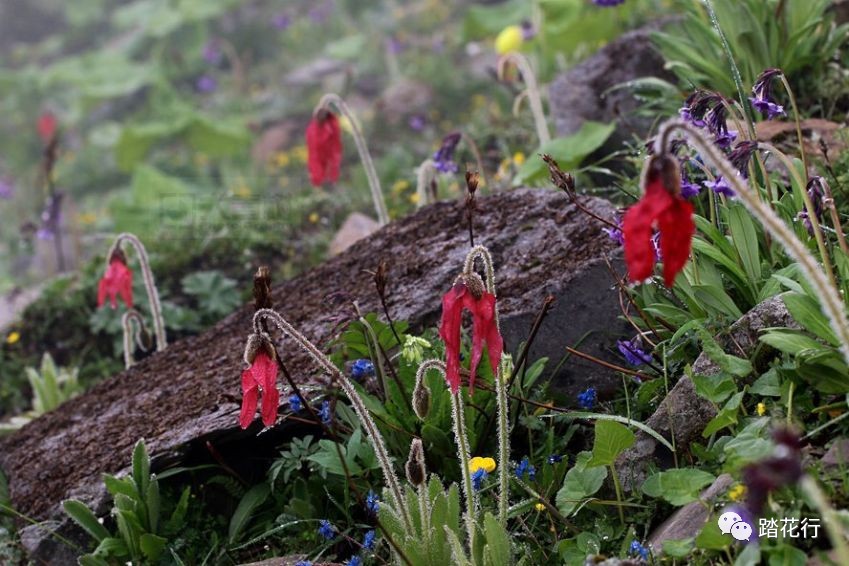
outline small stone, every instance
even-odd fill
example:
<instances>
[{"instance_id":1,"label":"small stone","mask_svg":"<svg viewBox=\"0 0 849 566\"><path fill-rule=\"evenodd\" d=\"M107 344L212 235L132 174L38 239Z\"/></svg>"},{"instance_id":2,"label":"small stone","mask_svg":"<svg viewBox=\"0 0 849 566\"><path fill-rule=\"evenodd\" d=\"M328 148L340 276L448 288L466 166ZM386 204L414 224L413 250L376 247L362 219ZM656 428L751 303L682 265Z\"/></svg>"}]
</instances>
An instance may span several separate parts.
<instances>
[{"instance_id":1,"label":"small stone","mask_svg":"<svg viewBox=\"0 0 849 566\"><path fill-rule=\"evenodd\" d=\"M381 227L379 223L367 216L358 212L354 212L349 215L344 222L333 238L329 246L329 254L332 256L338 255L346 250L356 242L370 235Z\"/></svg>"},{"instance_id":2,"label":"small stone","mask_svg":"<svg viewBox=\"0 0 849 566\"><path fill-rule=\"evenodd\" d=\"M849 467L849 438L837 438L831 445L826 453L820 461L826 469L830 471L834 469Z\"/></svg>"}]
</instances>

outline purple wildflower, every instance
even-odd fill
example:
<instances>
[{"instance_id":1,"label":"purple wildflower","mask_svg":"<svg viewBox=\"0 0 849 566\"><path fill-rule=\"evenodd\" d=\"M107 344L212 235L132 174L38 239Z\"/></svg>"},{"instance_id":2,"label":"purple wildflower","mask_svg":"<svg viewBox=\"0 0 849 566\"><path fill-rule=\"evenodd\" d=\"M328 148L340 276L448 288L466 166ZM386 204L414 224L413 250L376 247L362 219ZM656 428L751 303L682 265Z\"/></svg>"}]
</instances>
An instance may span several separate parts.
<instances>
[{"instance_id":1,"label":"purple wildflower","mask_svg":"<svg viewBox=\"0 0 849 566\"><path fill-rule=\"evenodd\" d=\"M784 107L772 101L771 92L771 87L773 79L783 75L782 70L775 68L771 68L766 70L759 76L752 89L753 95L749 100L757 110L769 120L784 114Z\"/></svg>"},{"instance_id":2,"label":"purple wildflower","mask_svg":"<svg viewBox=\"0 0 849 566\"><path fill-rule=\"evenodd\" d=\"M405 45L398 39L394 35L386 39L386 47L389 52L394 55L398 55L405 49Z\"/></svg>"},{"instance_id":3,"label":"purple wildflower","mask_svg":"<svg viewBox=\"0 0 849 566\"><path fill-rule=\"evenodd\" d=\"M687 174L682 170L681 179L681 194L682 198L687 199L693 198L699 194L701 189L700 185L692 182Z\"/></svg>"},{"instance_id":4,"label":"purple wildflower","mask_svg":"<svg viewBox=\"0 0 849 566\"><path fill-rule=\"evenodd\" d=\"M297 562L296 562L294 566L313 566L313 563L310 561L306 560L302 560Z\"/></svg>"},{"instance_id":5,"label":"purple wildflower","mask_svg":"<svg viewBox=\"0 0 849 566\"><path fill-rule=\"evenodd\" d=\"M651 244L652 244L655 257L655 262L657 263L662 261L662 257L660 245L660 232L655 232L651 238Z\"/></svg>"},{"instance_id":6,"label":"purple wildflower","mask_svg":"<svg viewBox=\"0 0 849 566\"><path fill-rule=\"evenodd\" d=\"M344 563L344 566L362 566L362 560L360 556L358 555L354 555L356 556L353 556L348 560Z\"/></svg>"},{"instance_id":7,"label":"purple wildflower","mask_svg":"<svg viewBox=\"0 0 849 566\"><path fill-rule=\"evenodd\" d=\"M271 23L274 28L279 31L284 31L289 28L292 22L291 18L288 14L284 13L278 13L271 18Z\"/></svg>"},{"instance_id":8,"label":"purple wildflower","mask_svg":"<svg viewBox=\"0 0 849 566\"><path fill-rule=\"evenodd\" d=\"M823 179L819 176L812 177L807 186L807 192L813 206L814 212L818 221L822 222L823 206L823 194L822 185ZM809 235L814 236L813 225L808 214L807 210L804 209L797 214L797 218L803 221Z\"/></svg>"},{"instance_id":9,"label":"purple wildflower","mask_svg":"<svg viewBox=\"0 0 849 566\"><path fill-rule=\"evenodd\" d=\"M712 190L717 194L721 194L730 197L736 196L734 192L727 180L721 176L717 176L714 181L705 181L703 185Z\"/></svg>"},{"instance_id":10,"label":"purple wildflower","mask_svg":"<svg viewBox=\"0 0 849 566\"><path fill-rule=\"evenodd\" d=\"M592 0L595 5L603 7L613 7L622 4L626 0Z\"/></svg>"},{"instance_id":11,"label":"purple wildflower","mask_svg":"<svg viewBox=\"0 0 849 566\"><path fill-rule=\"evenodd\" d=\"M548 456L547 460L548 464L553 465L562 461L564 456L556 454L552 454Z\"/></svg>"},{"instance_id":12,"label":"purple wildflower","mask_svg":"<svg viewBox=\"0 0 849 566\"><path fill-rule=\"evenodd\" d=\"M749 163L753 154L758 148L758 142L754 141L743 141L738 143L730 153L729 155L729 159L744 179L748 178Z\"/></svg>"},{"instance_id":13,"label":"purple wildflower","mask_svg":"<svg viewBox=\"0 0 849 566\"><path fill-rule=\"evenodd\" d=\"M706 127L714 136L716 144L722 148L728 147L737 137L737 132L729 131L727 125L727 112L725 99L719 94L707 91L697 90L688 97L684 107L679 112L682 118L697 127Z\"/></svg>"},{"instance_id":14,"label":"purple wildflower","mask_svg":"<svg viewBox=\"0 0 849 566\"><path fill-rule=\"evenodd\" d=\"M409 127L413 130L417 132L421 132L425 128L426 124L426 119L422 115L418 114L414 114L409 118L408 123Z\"/></svg>"},{"instance_id":15,"label":"purple wildflower","mask_svg":"<svg viewBox=\"0 0 849 566\"><path fill-rule=\"evenodd\" d=\"M198 78L196 83L196 87L197 91L204 94L208 94L213 92L217 89L218 85L217 80L213 76L205 74Z\"/></svg>"},{"instance_id":16,"label":"purple wildflower","mask_svg":"<svg viewBox=\"0 0 849 566\"><path fill-rule=\"evenodd\" d=\"M204 61L211 65L216 65L221 61L222 55L220 44L220 40L216 39L212 39L207 41L202 50L202 57Z\"/></svg>"},{"instance_id":17,"label":"purple wildflower","mask_svg":"<svg viewBox=\"0 0 849 566\"><path fill-rule=\"evenodd\" d=\"M597 401L597 393L595 388L590 387L581 393L577 397L579 406L584 409L590 410L593 409Z\"/></svg>"},{"instance_id":18,"label":"purple wildflower","mask_svg":"<svg viewBox=\"0 0 849 566\"><path fill-rule=\"evenodd\" d=\"M12 198L15 192L15 187L12 180L9 178L0 177L0 199L8 200Z\"/></svg>"},{"instance_id":19,"label":"purple wildflower","mask_svg":"<svg viewBox=\"0 0 849 566\"><path fill-rule=\"evenodd\" d=\"M602 229L608 236L612 240L616 243L620 245L624 245L624 237L623 233L621 229L621 219L617 219L616 223L618 227L614 228L608 227Z\"/></svg>"},{"instance_id":20,"label":"purple wildflower","mask_svg":"<svg viewBox=\"0 0 849 566\"><path fill-rule=\"evenodd\" d=\"M458 165L453 160L454 154L461 138L461 135L458 131L445 136L439 149L434 153L433 158L435 168L442 173L457 173L459 169Z\"/></svg>"},{"instance_id":21,"label":"purple wildflower","mask_svg":"<svg viewBox=\"0 0 849 566\"><path fill-rule=\"evenodd\" d=\"M522 36L524 41L528 41L532 39L537 35L538 31L533 25L532 21L525 20L521 22L520 28L521 26Z\"/></svg>"},{"instance_id":22,"label":"purple wildflower","mask_svg":"<svg viewBox=\"0 0 849 566\"><path fill-rule=\"evenodd\" d=\"M630 365L637 366L652 362L652 355L641 348L641 344L638 338L635 338L631 340L617 340L617 347L619 351Z\"/></svg>"}]
</instances>

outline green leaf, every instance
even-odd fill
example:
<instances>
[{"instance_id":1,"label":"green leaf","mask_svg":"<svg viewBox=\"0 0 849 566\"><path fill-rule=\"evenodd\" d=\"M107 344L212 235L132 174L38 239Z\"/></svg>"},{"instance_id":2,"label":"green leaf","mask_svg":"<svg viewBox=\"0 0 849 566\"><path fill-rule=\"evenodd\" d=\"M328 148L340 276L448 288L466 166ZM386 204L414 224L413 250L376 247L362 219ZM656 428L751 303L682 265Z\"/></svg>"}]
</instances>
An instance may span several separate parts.
<instances>
[{"instance_id":1,"label":"green leaf","mask_svg":"<svg viewBox=\"0 0 849 566\"><path fill-rule=\"evenodd\" d=\"M136 486L130 478L118 478L109 474L103 474L103 480L106 487L109 492L113 497L120 493L134 499L138 499L138 492Z\"/></svg>"},{"instance_id":2,"label":"green leaf","mask_svg":"<svg viewBox=\"0 0 849 566\"><path fill-rule=\"evenodd\" d=\"M788 544L782 544L778 549L770 550L769 553L768 566L804 566L808 563L807 554L803 551ZM753 547L758 545L749 545Z\"/></svg>"},{"instance_id":3,"label":"green leaf","mask_svg":"<svg viewBox=\"0 0 849 566\"><path fill-rule=\"evenodd\" d=\"M718 312L735 319L742 317L742 313L728 294L720 287L712 285L693 285L694 294L696 299Z\"/></svg>"},{"instance_id":4,"label":"green leaf","mask_svg":"<svg viewBox=\"0 0 849 566\"><path fill-rule=\"evenodd\" d=\"M749 388L750 394L763 396L776 397L780 397L781 395L779 376L776 368L772 368L760 376Z\"/></svg>"},{"instance_id":5,"label":"green leaf","mask_svg":"<svg viewBox=\"0 0 849 566\"><path fill-rule=\"evenodd\" d=\"M150 561L154 563L158 561L161 554L167 543L167 539L150 533L141 534L139 541L139 545L142 552Z\"/></svg>"},{"instance_id":6,"label":"green leaf","mask_svg":"<svg viewBox=\"0 0 849 566\"><path fill-rule=\"evenodd\" d=\"M758 234L751 216L744 206L738 203L732 203L726 207L729 229L733 242L738 253L743 267L748 277L749 283L753 285L761 280L761 269Z\"/></svg>"},{"instance_id":7,"label":"green leaf","mask_svg":"<svg viewBox=\"0 0 849 566\"><path fill-rule=\"evenodd\" d=\"M153 144L178 134L188 125L188 119L164 121L127 126L123 128L115 148L116 163L123 172L131 171L145 156Z\"/></svg>"},{"instance_id":8,"label":"green leaf","mask_svg":"<svg viewBox=\"0 0 849 566\"><path fill-rule=\"evenodd\" d=\"M109 557L122 558L129 555L129 551L125 543L122 539L109 537L103 539L93 553L95 556L105 558Z\"/></svg>"},{"instance_id":9,"label":"green leaf","mask_svg":"<svg viewBox=\"0 0 849 566\"><path fill-rule=\"evenodd\" d=\"M582 452L578 457L574 467L568 471L564 478L563 484L556 496L556 504L559 511L564 515L569 515L587 498L595 494L601 487L608 474L606 466L587 467L587 463L593 455L589 452Z\"/></svg>"},{"instance_id":10,"label":"green leaf","mask_svg":"<svg viewBox=\"0 0 849 566\"><path fill-rule=\"evenodd\" d=\"M600 466L609 466L614 463L619 454L634 444L636 438L633 432L625 426L613 421L600 420L595 423L595 439L592 454L592 458L587 463L587 467Z\"/></svg>"},{"instance_id":11,"label":"green leaf","mask_svg":"<svg viewBox=\"0 0 849 566\"><path fill-rule=\"evenodd\" d=\"M531 6L523 0L510 0L499 4L483 6L474 4L468 7L463 23L462 36L464 41L476 40L497 34L505 27L531 17Z\"/></svg>"},{"instance_id":12,"label":"green leaf","mask_svg":"<svg viewBox=\"0 0 849 566\"><path fill-rule=\"evenodd\" d=\"M694 538L688 538L686 539L668 539L662 542L663 553L673 558L684 558L691 552L694 547Z\"/></svg>"},{"instance_id":13,"label":"green leaf","mask_svg":"<svg viewBox=\"0 0 849 566\"><path fill-rule=\"evenodd\" d=\"M81 527L99 542L109 537L109 533L103 525L98 520L90 509L84 504L77 500L70 499L63 501L62 505L66 513Z\"/></svg>"},{"instance_id":14,"label":"green leaf","mask_svg":"<svg viewBox=\"0 0 849 566\"><path fill-rule=\"evenodd\" d=\"M218 119L197 114L190 123L185 133L188 144L196 150L207 154L212 157L222 158L236 155L243 152L250 146L251 134L242 122L229 119Z\"/></svg>"},{"instance_id":15,"label":"green leaf","mask_svg":"<svg viewBox=\"0 0 849 566\"><path fill-rule=\"evenodd\" d=\"M712 474L696 468L680 468L656 473L645 480L642 487L642 492L651 497L661 498L674 505L681 506L691 502L697 500L702 489L713 482L716 478Z\"/></svg>"},{"instance_id":16,"label":"green leaf","mask_svg":"<svg viewBox=\"0 0 849 566\"><path fill-rule=\"evenodd\" d=\"M484 525L486 536L486 548L485 553L488 554L491 564L496 565L504 565L513 563L510 545L510 537L507 532L501 525L492 513L486 512L484 519Z\"/></svg>"},{"instance_id":17,"label":"green leaf","mask_svg":"<svg viewBox=\"0 0 849 566\"><path fill-rule=\"evenodd\" d=\"M705 376L696 374L691 377L698 395L716 404L723 402L738 390L733 379L727 374Z\"/></svg>"},{"instance_id":18,"label":"green leaf","mask_svg":"<svg viewBox=\"0 0 849 566\"><path fill-rule=\"evenodd\" d=\"M793 318L806 330L836 347L839 346L839 342L832 330L826 317L817 302L805 294L789 292L782 295L782 300Z\"/></svg>"},{"instance_id":19,"label":"green leaf","mask_svg":"<svg viewBox=\"0 0 849 566\"><path fill-rule=\"evenodd\" d=\"M150 481L150 459L145 446L143 439L139 439L134 448L132 458L133 480L139 493L139 497L143 500L146 498L148 486Z\"/></svg>"},{"instance_id":20,"label":"green leaf","mask_svg":"<svg viewBox=\"0 0 849 566\"><path fill-rule=\"evenodd\" d=\"M265 502L270 494L270 489L267 483L262 483L254 486L243 496L238 505L230 520L228 535L231 543L236 541L249 521L255 509Z\"/></svg>"},{"instance_id":21,"label":"green leaf","mask_svg":"<svg viewBox=\"0 0 849 566\"><path fill-rule=\"evenodd\" d=\"M616 128L614 123L605 124L586 120L578 132L570 136L554 139L540 147L535 154L550 154L565 172L577 168L584 159L602 146ZM539 156L536 155L527 159L517 173L515 182L520 185L539 181L545 178L548 168Z\"/></svg>"},{"instance_id":22,"label":"green leaf","mask_svg":"<svg viewBox=\"0 0 849 566\"><path fill-rule=\"evenodd\" d=\"M92 554L88 554L79 557L78 562L80 566L110 566L109 562L106 561Z\"/></svg>"},{"instance_id":23,"label":"green leaf","mask_svg":"<svg viewBox=\"0 0 849 566\"><path fill-rule=\"evenodd\" d=\"M817 350L826 348L822 344L796 330L784 329L777 329L768 331L759 337L760 340L778 350L789 354L796 355L806 350Z\"/></svg>"},{"instance_id":24,"label":"green leaf","mask_svg":"<svg viewBox=\"0 0 849 566\"><path fill-rule=\"evenodd\" d=\"M744 393L740 391L730 399L716 417L709 422L702 434L703 438L708 438L716 432L729 426L736 424L740 406Z\"/></svg>"},{"instance_id":25,"label":"green leaf","mask_svg":"<svg viewBox=\"0 0 849 566\"><path fill-rule=\"evenodd\" d=\"M744 377L750 374L753 370L751 363L747 360L726 353L706 330L702 328L697 331L702 344L703 351L708 358L720 367L721 370L734 376L739 377Z\"/></svg>"}]
</instances>

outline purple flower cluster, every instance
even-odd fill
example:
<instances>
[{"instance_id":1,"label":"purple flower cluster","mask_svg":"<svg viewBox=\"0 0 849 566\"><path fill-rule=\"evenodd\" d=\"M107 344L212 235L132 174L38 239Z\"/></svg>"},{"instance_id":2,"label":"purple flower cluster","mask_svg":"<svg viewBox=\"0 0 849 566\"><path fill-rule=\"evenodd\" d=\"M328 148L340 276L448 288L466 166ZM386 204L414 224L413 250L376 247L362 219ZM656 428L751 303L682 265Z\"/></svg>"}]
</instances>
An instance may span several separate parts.
<instances>
[{"instance_id":1,"label":"purple flower cluster","mask_svg":"<svg viewBox=\"0 0 849 566\"><path fill-rule=\"evenodd\" d=\"M749 100L756 109L769 120L784 114L784 107L772 101L771 90L773 79L783 76L782 70L775 68L771 68L765 70L758 78L752 89L753 95Z\"/></svg>"},{"instance_id":2,"label":"purple flower cluster","mask_svg":"<svg viewBox=\"0 0 849 566\"><path fill-rule=\"evenodd\" d=\"M7 200L11 199L14 195L15 191L15 187L12 180L10 178L0 177L0 199Z\"/></svg>"},{"instance_id":3,"label":"purple flower cluster","mask_svg":"<svg viewBox=\"0 0 849 566\"><path fill-rule=\"evenodd\" d=\"M641 344L639 338L635 338L631 340L617 340L617 347L619 351L630 365L637 366L652 362L652 355L641 348Z\"/></svg>"},{"instance_id":4,"label":"purple flower cluster","mask_svg":"<svg viewBox=\"0 0 849 566\"><path fill-rule=\"evenodd\" d=\"M454 161L454 154L462 136L460 132L454 132L444 137L440 148L434 153L433 158L434 165L437 170L442 173L449 173L453 174L459 172L459 167Z\"/></svg>"},{"instance_id":5,"label":"purple flower cluster","mask_svg":"<svg viewBox=\"0 0 849 566\"><path fill-rule=\"evenodd\" d=\"M810 180L807 186L807 194L813 206L814 212L819 222L821 222L823 213L823 199L824 195L822 187L824 180L821 176L813 176ZM797 218L803 222L809 235L814 236L813 225L806 209L804 209L797 214Z\"/></svg>"},{"instance_id":6,"label":"purple flower cluster","mask_svg":"<svg viewBox=\"0 0 849 566\"><path fill-rule=\"evenodd\" d=\"M737 132L728 130L726 104L730 103L723 97L717 93L707 91L697 90L686 100L685 105L679 112L681 118L699 128L706 128L714 137L715 144L724 149L730 146L737 137Z\"/></svg>"},{"instance_id":7,"label":"purple flower cluster","mask_svg":"<svg viewBox=\"0 0 849 566\"><path fill-rule=\"evenodd\" d=\"M613 7L622 4L626 0L592 0L595 5L603 7Z\"/></svg>"},{"instance_id":8,"label":"purple flower cluster","mask_svg":"<svg viewBox=\"0 0 849 566\"><path fill-rule=\"evenodd\" d=\"M724 195L727 197L733 197L735 194L727 180L723 176L718 176L712 181L705 181L704 185L715 193Z\"/></svg>"}]
</instances>

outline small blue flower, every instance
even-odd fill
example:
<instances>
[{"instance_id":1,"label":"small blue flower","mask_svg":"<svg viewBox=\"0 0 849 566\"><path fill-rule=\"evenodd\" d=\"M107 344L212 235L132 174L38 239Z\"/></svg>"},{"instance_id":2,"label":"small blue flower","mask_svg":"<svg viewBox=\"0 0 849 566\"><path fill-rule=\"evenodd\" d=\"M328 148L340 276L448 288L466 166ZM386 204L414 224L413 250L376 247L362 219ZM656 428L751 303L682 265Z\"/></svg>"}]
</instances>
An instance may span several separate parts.
<instances>
[{"instance_id":1,"label":"small blue flower","mask_svg":"<svg viewBox=\"0 0 849 566\"><path fill-rule=\"evenodd\" d=\"M299 412L302 408L302 402L300 397L296 394L291 394L288 399L290 410L294 413Z\"/></svg>"},{"instance_id":2,"label":"small blue flower","mask_svg":"<svg viewBox=\"0 0 849 566\"><path fill-rule=\"evenodd\" d=\"M370 530L365 533L363 543L363 547L369 550L373 550L375 544L376 534L375 530Z\"/></svg>"},{"instance_id":3,"label":"small blue flower","mask_svg":"<svg viewBox=\"0 0 849 566\"><path fill-rule=\"evenodd\" d=\"M328 400L324 400L318 413L319 417L320 417L323 424L330 424L331 420L331 416L330 403Z\"/></svg>"},{"instance_id":4,"label":"small blue flower","mask_svg":"<svg viewBox=\"0 0 849 566\"><path fill-rule=\"evenodd\" d=\"M590 387L583 392L579 394L577 398L580 407L589 410L593 409L597 401L597 393L595 388Z\"/></svg>"},{"instance_id":5,"label":"small blue flower","mask_svg":"<svg viewBox=\"0 0 849 566\"><path fill-rule=\"evenodd\" d=\"M564 456L556 454L551 454L553 455L549 455L547 460L548 464L553 465L562 461Z\"/></svg>"},{"instance_id":6,"label":"small blue flower","mask_svg":"<svg viewBox=\"0 0 849 566\"><path fill-rule=\"evenodd\" d=\"M638 366L652 362L652 356L640 348L638 341L636 338L632 340L617 340L617 347L620 352L625 358L628 363L633 366Z\"/></svg>"},{"instance_id":7,"label":"small blue flower","mask_svg":"<svg viewBox=\"0 0 849 566\"><path fill-rule=\"evenodd\" d=\"M634 556L639 555L643 560L647 560L649 555L649 550L641 544L636 540L633 540L630 546L629 550L629 554L634 555Z\"/></svg>"},{"instance_id":8,"label":"small blue flower","mask_svg":"<svg viewBox=\"0 0 849 566\"><path fill-rule=\"evenodd\" d=\"M471 480L472 478L473 489L478 492L482 487L483 482L485 481L488 475L486 471L482 468L478 468L473 474Z\"/></svg>"},{"instance_id":9,"label":"small blue flower","mask_svg":"<svg viewBox=\"0 0 849 566\"><path fill-rule=\"evenodd\" d=\"M530 463L527 457L524 457L516 467L515 470L515 474L518 479L522 479L525 474L527 474L529 481L534 481L535 479L536 468L532 465Z\"/></svg>"},{"instance_id":10,"label":"small blue flower","mask_svg":"<svg viewBox=\"0 0 849 566\"><path fill-rule=\"evenodd\" d=\"M349 560L344 563L345 566L362 566L362 560L360 556L356 555L352 556Z\"/></svg>"},{"instance_id":11,"label":"small blue flower","mask_svg":"<svg viewBox=\"0 0 849 566\"><path fill-rule=\"evenodd\" d=\"M302 560L297 562L296 562L294 566L313 566L313 563L310 561L306 560Z\"/></svg>"},{"instance_id":12,"label":"small blue flower","mask_svg":"<svg viewBox=\"0 0 849 566\"><path fill-rule=\"evenodd\" d=\"M327 520L321 520L318 530L318 534L324 538L328 540L332 540L335 536L335 529L331 523Z\"/></svg>"},{"instance_id":13,"label":"small blue flower","mask_svg":"<svg viewBox=\"0 0 849 566\"><path fill-rule=\"evenodd\" d=\"M373 514L377 514L379 510L380 503L377 494L374 493L374 491L370 490L367 495L365 503L366 508L369 512Z\"/></svg>"},{"instance_id":14,"label":"small blue flower","mask_svg":"<svg viewBox=\"0 0 849 566\"><path fill-rule=\"evenodd\" d=\"M358 359L351 365L351 375L354 379L359 380L365 377L375 375L375 366L369 359Z\"/></svg>"}]
</instances>

